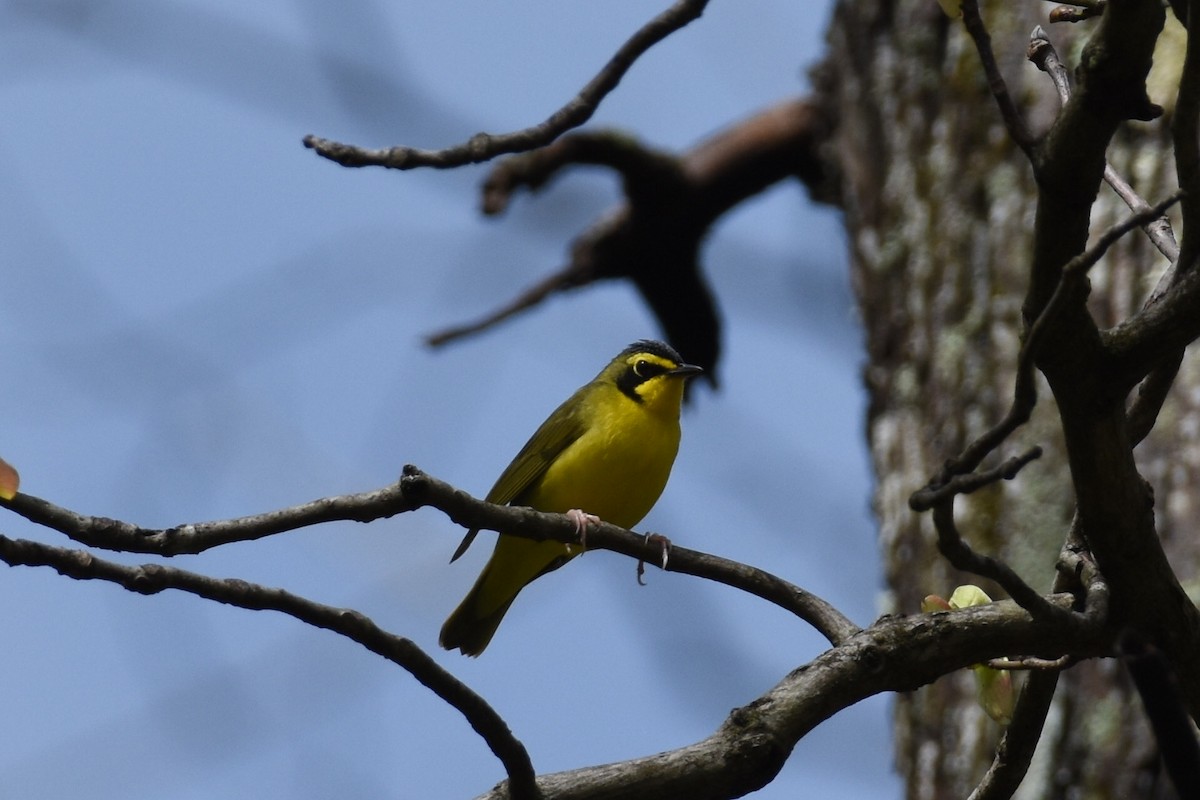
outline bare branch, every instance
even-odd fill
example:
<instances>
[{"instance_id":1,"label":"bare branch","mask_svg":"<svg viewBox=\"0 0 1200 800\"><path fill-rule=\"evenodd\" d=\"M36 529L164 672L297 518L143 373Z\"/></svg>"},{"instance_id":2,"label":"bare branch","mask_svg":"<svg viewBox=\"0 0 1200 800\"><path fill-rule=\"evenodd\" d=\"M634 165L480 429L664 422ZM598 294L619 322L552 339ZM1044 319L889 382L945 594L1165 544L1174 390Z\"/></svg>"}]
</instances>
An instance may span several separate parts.
<instances>
[{"instance_id":1,"label":"bare branch","mask_svg":"<svg viewBox=\"0 0 1200 800\"><path fill-rule=\"evenodd\" d=\"M227 520L185 524L166 529L152 529L113 519L80 514L31 495L19 494L9 501L0 500L0 505L36 523L57 531L82 544L109 550L169 556L200 553L210 548L234 542L250 541L312 525L335 521L352 521L367 522L413 510L416 506L405 496L401 482L370 492L324 498L299 505L265 513Z\"/></svg>"},{"instance_id":2,"label":"bare branch","mask_svg":"<svg viewBox=\"0 0 1200 800\"><path fill-rule=\"evenodd\" d=\"M405 669L437 696L459 711L502 763L515 787L514 797L539 798L533 767L526 749L484 699L436 663L411 640L384 631L364 615L356 611L323 605L280 589L274 589L236 579L219 579L157 564L127 566L96 558L89 553L0 536L0 559L12 566L47 566L72 579L109 581L146 596L172 588L214 601L251 610L274 610L319 628L336 632Z\"/></svg>"},{"instance_id":3,"label":"bare branch","mask_svg":"<svg viewBox=\"0 0 1200 800\"><path fill-rule=\"evenodd\" d=\"M1034 617L1007 601L957 611L909 617L885 617L866 631L845 631L836 646L802 669L794 670L775 689L732 715L713 736L694 745L642 759L535 778L527 753L490 706L408 640L383 631L359 612L321 605L286 592L232 579L216 579L161 565L125 566L93 557L88 553L0 536L0 560L13 565L48 566L71 578L109 581L146 595L172 588L219 602L254 610L274 610L342 635L401 666L464 715L502 761L511 778L487 796L527 798L608 797L615 782L634 795L703 798L736 798L772 780L796 742L817 724L845 707L881 691L910 691L951 671L1007 653L1018 652L1049 659L1071 653L1082 658L1102 654L1109 639L1102 622L1067 611L1074 597L1063 593L1042 600L1058 612L1053 619ZM403 482L420 504L437 500L452 517L469 517L471 525L523 518L575 535L566 516L485 504L409 468ZM603 524L589 534L589 540L622 552L656 544ZM673 567L700 555L677 547L671 556ZM759 581L761 576L745 567L747 579ZM710 562L720 572L726 568L715 559Z\"/></svg>"},{"instance_id":4,"label":"bare branch","mask_svg":"<svg viewBox=\"0 0 1200 800\"><path fill-rule=\"evenodd\" d=\"M517 297L481 319L431 334L426 342L438 346L487 329L530 308L554 294L606 279L627 280L637 289L660 322L666 338L706 371L705 377L715 382L722 321L700 264L703 241L713 222L744 200L787 178L800 178L813 197L830 203L837 200L823 147L832 124L827 110L817 99L791 99L762 110L705 139L680 155L654 150L621 131L586 131L570 134L541 149L502 160L493 169L483 185L483 209L488 214L502 213L518 189L538 190L562 171L577 164L602 165L616 171L623 183L624 201L606 212L579 235L571 245L568 264L520 293Z\"/></svg>"},{"instance_id":5,"label":"bare branch","mask_svg":"<svg viewBox=\"0 0 1200 800\"><path fill-rule=\"evenodd\" d=\"M1025 776L1041 736L1045 720L1057 686L1059 670L1031 673L1020 694L1012 719L1001 740L992 764L975 790L969 795L968 800L1009 800Z\"/></svg>"},{"instance_id":6,"label":"bare branch","mask_svg":"<svg viewBox=\"0 0 1200 800\"><path fill-rule=\"evenodd\" d=\"M1107 652L1109 638L1103 628L1067 611L1073 598L1064 594L1047 598L1064 615L1054 620L1032 618L1010 600L949 612L884 618L785 677L777 686L744 708L735 709L712 736L683 748L629 761L539 776L538 783L546 800L588 800L618 797L662 797L717 800L742 796L771 782L798 740L831 715L861 700L884 691L911 691L949 672L982 662L1003 652L1032 652L1051 659L1072 651L1086 658ZM510 797L504 783L479 798L499 800Z\"/></svg>"},{"instance_id":7,"label":"bare branch","mask_svg":"<svg viewBox=\"0 0 1200 800\"><path fill-rule=\"evenodd\" d=\"M1178 349L1153 368L1140 385L1137 396L1127 412L1127 423L1129 440L1134 446L1143 441L1153 428L1178 373L1184 354L1184 349Z\"/></svg>"},{"instance_id":8,"label":"bare branch","mask_svg":"<svg viewBox=\"0 0 1200 800\"><path fill-rule=\"evenodd\" d=\"M1120 237L1149 220L1156 218L1179 199L1181 193L1177 192L1166 200L1135 214L1102 234L1094 246L1074 258L1062 268L1058 286L1030 328L1019 354L1013 401L1004 419L968 445L960 455L948 461L927 486L913 494L909 504L915 511L926 511L954 495L970 492L1001 479L1011 479L1021 467L1040 456L1041 450L1035 447L1023 455L1009 460L994 470L978 475L972 474L986 456L1002 444L1014 431L1028 420L1037 400L1034 372L1038 351L1047 328L1073 292L1077 292L1088 271Z\"/></svg>"},{"instance_id":9,"label":"bare branch","mask_svg":"<svg viewBox=\"0 0 1200 800\"><path fill-rule=\"evenodd\" d=\"M666 571L692 575L740 589L789 611L813 626L833 644L842 643L861 629L823 599L767 572L734 561L673 545ZM483 502L411 466L406 466L402 483L406 496L418 505L429 505L442 511L456 523L468 528L482 528L541 541L549 539L575 545L580 544L577 526L564 514L546 513L523 507L499 506ZM588 527L587 546L591 549L604 549L654 564L661 564L661 543L608 523Z\"/></svg>"},{"instance_id":10,"label":"bare branch","mask_svg":"<svg viewBox=\"0 0 1200 800\"><path fill-rule=\"evenodd\" d=\"M1182 69L1172 125L1172 132L1177 175L1180 187L1189 194L1182 203L1182 250L1177 269L1183 272L1194 271L1196 262L1200 257L1200 38L1188 35L1184 64ZM1192 20L1191 32L1194 33L1195 21L1200 15L1200 7L1194 2L1189 2L1188 18Z\"/></svg>"},{"instance_id":11,"label":"bare branch","mask_svg":"<svg viewBox=\"0 0 1200 800\"><path fill-rule=\"evenodd\" d=\"M1001 73L992 48L990 36L981 18L977 0L962 0L961 9L964 24L976 47L993 97L998 106L1007 129L1014 142L1031 157L1035 141L1010 94L1005 81Z\"/></svg>"},{"instance_id":12,"label":"bare branch","mask_svg":"<svg viewBox=\"0 0 1200 800\"><path fill-rule=\"evenodd\" d=\"M1022 468L1042 455L1041 448L1035 446L1023 454L1009 459L994 469L979 473L974 472L961 474L951 471L943 482L933 483L912 495L908 504L915 511L926 511L938 504L960 494L969 494L999 481L1013 479Z\"/></svg>"},{"instance_id":13,"label":"bare branch","mask_svg":"<svg viewBox=\"0 0 1200 800\"><path fill-rule=\"evenodd\" d=\"M938 536L938 548L945 558L957 569L995 581L1023 608L1036 618L1062 616L1064 612L1049 603L1005 563L975 552L963 539L954 521L953 514L953 498L942 501L933 507L933 519Z\"/></svg>"},{"instance_id":14,"label":"bare branch","mask_svg":"<svg viewBox=\"0 0 1200 800\"><path fill-rule=\"evenodd\" d=\"M535 306L555 293L579 286L586 282L586 277L576 264L572 263L566 267L545 277L521 292L517 297L475 321L453 326L431 334L425 337L426 344L436 347L482 332Z\"/></svg>"},{"instance_id":15,"label":"bare branch","mask_svg":"<svg viewBox=\"0 0 1200 800\"><path fill-rule=\"evenodd\" d=\"M575 165L591 165L608 167L618 174L626 185L627 194L636 196L649 191L665 192L685 183L683 159L670 153L646 146L626 132L612 129L580 131L563 136L547 146L501 160L491 169L482 186L482 210L485 215L495 215L505 212L514 192L523 187L535 192L562 170Z\"/></svg>"},{"instance_id":16,"label":"bare branch","mask_svg":"<svg viewBox=\"0 0 1200 800\"><path fill-rule=\"evenodd\" d=\"M1159 649L1132 632L1126 632L1118 643L1121 655L1141 699L1165 767L1179 798L1200 797L1200 745L1197 741L1195 730L1186 712L1186 705L1176 677L1168 661Z\"/></svg>"},{"instance_id":17,"label":"bare branch","mask_svg":"<svg viewBox=\"0 0 1200 800\"><path fill-rule=\"evenodd\" d=\"M402 146L380 149L366 149L309 135L304 138L304 145L320 155L346 167L379 166L402 170L420 167L450 168L485 161L503 154L527 151L547 144L566 131L581 125L591 117L605 96L612 91L638 58L656 44L701 16L709 0L677 0L672 6L647 23L625 42L598 74L569 102L540 124L508 134L479 133L463 144L439 150L427 150Z\"/></svg>"},{"instance_id":18,"label":"bare branch","mask_svg":"<svg viewBox=\"0 0 1200 800\"><path fill-rule=\"evenodd\" d=\"M30 520L58 531L83 544L110 550L168 556L197 553L228 543L253 540L315 524L341 520L370 521L410 511L428 505L443 511L455 522L469 528L483 528L535 540L551 539L578 545L577 527L564 515L539 512L529 508L491 505L424 473L409 464L400 482L372 492L326 498L268 513L220 521L188 524L166 529L149 529L118 520L82 515L29 495L21 494L0 504ZM673 547L667 570L700 577L740 589L786 609L812 625L832 643L841 642L861 629L826 601L774 575L734 561L680 547ZM619 527L605 523L589 529L587 545L659 564L661 552L657 544Z\"/></svg>"},{"instance_id":19,"label":"bare branch","mask_svg":"<svg viewBox=\"0 0 1200 800\"><path fill-rule=\"evenodd\" d=\"M1144 206L1124 221L1113 226L1102 234L1094 245L1068 262L1063 268L1063 281L1067 279L1068 274L1082 275L1092 268L1115 242L1132 230L1162 217L1165 211L1185 197L1185 192L1181 189L1171 194L1168 198L1152 206Z\"/></svg>"},{"instance_id":20,"label":"bare branch","mask_svg":"<svg viewBox=\"0 0 1200 800\"><path fill-rule=\"evenodd\" d=\"M1079 660L1070 653L1055 659L1021 658L1015 664L1009 659L995 659L987 663L994 668L1009 669L1034 669L1021 692L1010 723L998 747L992 765L967 800L1008 800L1014 794L1027 772L1042 734L1043 726L1051 704L1061 670ZM1084 616L1094 624L1101 625L1107 622L1107 586L1082 542L1079 517L1077 513L1071 523L1059 561L1053 591L1075 590L1085 594Z\"/></svg>"},{"instance_id":21,"label":"bare branch","mask_svg":"<svg viewBox=\"0 0 1200 800\"><path fill-rule=\"evenodd\" d=\"M1064 105L1069 101L1071 94L1069 71L1059 58L1057 52L1043 28L1036 26L1032 32L1028 53L1029 60L1050 76ZM1179 253L1169 219L1164 214L1145 223L1142 228L1151 241L1173 266ZM1106 162L1103 178L1133 212L1140 213L1148 210L1151 206ZM1161 291L1156 289L1151 298Z\"/></svg>"},{"instance_id":22,"label":"bare branch","mask_svg":"<svg viewBox=\"0 0 1200 800\"><path fill-rule=\"evenodd\" d=\"M1077 661L1072 655L1065 655L1055 659L1042 659L1034 657L1008 658L997 658L985 662L988 667L999 670L1018 671L1061 671Z\"/></svg>"}]
</instances>

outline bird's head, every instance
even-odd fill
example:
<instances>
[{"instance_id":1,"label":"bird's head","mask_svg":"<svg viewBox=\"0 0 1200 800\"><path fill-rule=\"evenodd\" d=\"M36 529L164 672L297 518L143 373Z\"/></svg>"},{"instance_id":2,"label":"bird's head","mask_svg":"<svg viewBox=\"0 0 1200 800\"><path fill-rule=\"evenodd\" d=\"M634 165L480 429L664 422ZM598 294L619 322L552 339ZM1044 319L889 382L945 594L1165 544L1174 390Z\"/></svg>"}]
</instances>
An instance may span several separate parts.
<instances>
[{"instance_id":1,"label":"bird's head","mask_svg":"<svg viewBox=\"0 0 1200 800\"><path fill-rule=\"evenodd\" d=\"M686 380L702 372L702 368L686 363L675 350L665 343L654 340L640 340L625 348L601 373L600 379L611 381L624 394L638 404L644 405L649 409L664 409L678 411Z\"/></svg>"}]
</instances>

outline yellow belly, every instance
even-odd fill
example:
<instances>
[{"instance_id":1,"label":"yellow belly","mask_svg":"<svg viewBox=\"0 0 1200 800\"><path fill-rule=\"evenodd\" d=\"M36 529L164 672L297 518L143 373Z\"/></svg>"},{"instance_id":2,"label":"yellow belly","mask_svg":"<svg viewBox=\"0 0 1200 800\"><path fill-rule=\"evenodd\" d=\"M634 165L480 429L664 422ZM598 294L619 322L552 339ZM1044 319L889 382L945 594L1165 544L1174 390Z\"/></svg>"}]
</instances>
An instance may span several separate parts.
<instances>
[{"instance_id":1,"label":"yellow belly","mask_svg":"<svg viewBox=\"0 0 1200 800\"><path fill-rule=\"evenodd\" d=\"M577 508L621 527L630 528L642 520L660 496L667 482L679 446L680 432L677 418L660 416L628 403L621 403L604 419L597 420L587 432L562 452L537 484L514 501L514 505L527 505L544 511L561 512Z\"/></svg>"},{"instance_id":2,"label":"yellow belly","mask_svg":"<svg viewBox=\"0 0 1200 800\"><path fill-rule=\"evenodd\" d=\"M562 513L577 508L620 527L631 528L643 519L660 496L668 480L681 437L677 416L658 417L642 407L623 404L614 404L620 418L601 419L560 454L537 484L512 502L545 511ZM548 570L555 569L581 552L555 541L540 542L504 535L499 537L493 555L473 593L480 616L504 610L522 587Z\"/></svg>"}]
</instances>

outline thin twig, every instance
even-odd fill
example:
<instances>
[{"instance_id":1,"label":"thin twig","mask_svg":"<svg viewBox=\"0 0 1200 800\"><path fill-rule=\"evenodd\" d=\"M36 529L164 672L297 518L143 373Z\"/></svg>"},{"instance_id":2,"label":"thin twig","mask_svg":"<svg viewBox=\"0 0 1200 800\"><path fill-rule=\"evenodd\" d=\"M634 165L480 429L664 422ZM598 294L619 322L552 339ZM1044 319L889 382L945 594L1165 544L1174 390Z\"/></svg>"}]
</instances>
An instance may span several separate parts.
<instances>
[{"instance_id":1,"label":"thin twig","mask_svg":"<svg viewBox=\"0 0 1200 800\"><path fill-rule=\"evenodd\" d=\"M927 487L915 493L910 499L909 504L912 509L919 512L929 510L937 504L960 494L969 494L1001 480L1012 480L1024 466L1042 456L1042 448L1035 446L1021 455L1009 459L994 469L979 473L954 474L944 482Z\"/></svg>"},{"instance_id":2,"label":"thin twig","mask_svg":"<svg viewBox=\"0 0 1200 800\"><path fill-rule=\"evenodd\" d=\"M1175 263L1179 255L1179 250L1169 218L1163 214L1145 222L1142 227L1148 238L1168 261L1170 265L1160 279L1160 285L1165 281L1170 282ZM1150 209L1149 204L1106 162L1104 173L1104 178L1107 183L1132 211L1141 213ZM1149 303L1161 289L1156 287L1155 291L1151 293Z\"/></svg>"},{"instance_id":3,"label":"thin twig","mask_svg":"<svg viewBox=\"0 0 1200 800\"><path fill-rule=\"evenodd\" d=\"M490 328L536 305L555 293L584 282L584 273L577 264L573 263L553 273L527 288L509 302L475 321L450 327L426 336L424 341L430 346L437 347Z\"/></svg>"},{"instance_id":4,"label":"thin twig","mask_svg":"<svg viewBox=\"0 0 1200 800\"><path fill-rule=\"evenodd\" d=\"M1031 62L1050 77L1064 106L1071 97L1070 73L1059 57L1045 30L1037 25L1032 32L1027 56ZM1173 266L1180 252L1169 220L1164 214L1145 223L1143 229L1151 241ZM1149 209L1149 205L1106 161L1104 173L1104 179L1132 211L1140 213ZM1163 278L1171 273L1170 268ZM1152 300L1159 288L1151 296Z\"/></svg>"},{"instance_id":5,"label":"thin twig","mask_svg":"<svg viewBox=\"0 0 1200 800\"><path fill-rule=\"evenodd\" d=\"M1001 73L992 48L990 36L981 18L977 0L962 0L961 9L964 24L976 47L993 97L998 106L1007 129L1014 142L1028 155L1032 154L1035 141L1010 94L1005 81Z\"/></svg>"},{"instance_id":6,"label":"thin twig","mask_svg":"<svg viewBox=\"0 0 1200 800\"><path fill-rule=\"evenodd\" d=\"M1057 314L1057 305L1064 303L1068 294L1078 288L1078 284L1086 274L1103 256L1112 245L1130 231L1162 216L1166 210L1181 200L1186 194L1180 188L1161 202L1138 211L1123 221L1112 226L1101 235L1093 246L1070 260L1062 267L1062 275L1054 293L1039 316L1039 321L1047 316L1052 309Z\"/></svg>"},{"instance_id":7,"label":"thin twig","mask_svg":"<svg viewBox=\"0 0 1200 800\"><path fill-rule=\"evenodd\" d=\"M400 170L422 167L449 168L486 161L503 154L527 151L547 144L566 131L581 125L590 119L605 96L612 91L638 58L656 44L701 16L709 0L678 0L672 6L647 23L622 45L609 61L575 97L540 124L506 134L478 133L462 144L439 150L427 150L403 146L380 149L366 149L309 135L304 138L304 145L320 155L346 167L380 166Z\"/></svg>"},{"instance_id":8,"label":"thin twig","mask_svg":"<svg viewBox=\"0 0 1200 800\"><path fill-rule=\"evenodd\" d=\"M953 497L936 504L932 510L934 523L938 536L938 548L945 558L957 569L995 581L1006 591L1015 602L1036 618L1057 618L1069 613L1052 605L1040 594L1033 589L1014 571L1002 562L976 552L965 542L957 528L953 516Z\"/></svg>"},{"instance_id":9,"label":"thin twig","mask_svg":"<svg viewBox=\"0 0 1200 800\"><path fill-rule=\"evenodd\" d=\"M236 579L219 579L157 564L127 566L94 557L91 553L0 536L0 559L12 566L46 566L77 580L106 580L147 596L172 588L215 601L251 610L274 610L303 622L338 633L407 670L415 679L464 715L471 727L482 737L507 771L515 793L527 798L539 797L533 766L524 745L515 738L505 722L484 699L435 662L411 640L386 632L358 611L323 605L280 589L274 589Z\"/></svg>"}]
</instances>

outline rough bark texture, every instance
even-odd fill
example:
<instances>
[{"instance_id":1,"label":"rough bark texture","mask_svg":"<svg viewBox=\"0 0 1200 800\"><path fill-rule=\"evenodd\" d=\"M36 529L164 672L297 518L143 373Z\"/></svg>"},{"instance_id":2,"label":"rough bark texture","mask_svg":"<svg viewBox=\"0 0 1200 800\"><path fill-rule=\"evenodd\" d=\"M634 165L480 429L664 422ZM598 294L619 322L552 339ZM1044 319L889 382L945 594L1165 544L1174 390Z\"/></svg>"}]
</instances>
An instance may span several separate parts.
<instances>
[{"instance_id":1,"label":"rough bark texture","mask_svg":"<svg viewBox=\"0 0 1200 800\"><path fill-rule=\"evenodd\" d=\"M907 498L966 443L1002 418L1012 398L1014 367L1022 333L1021 308L1028 283L1036 186L1026 158L1009 138L987 87L976 51L960 22L949 20L931 0L846 0L839 4L829 30L829 59L814 74L836 124L829 158L839 166L854 280L866 336L865 379L870 395L868 431L876 479L875 499L891 609L912 613L926 594L948 595L959 582L981 582L953 572L938 555L930 517L909 511ZM1077 665L1063 676L1033 765L1018 798L1115 798L1169 796L1139 703L1119 662L1104 660ZM1073 515L1074 501L1056 408L1042 380L1034 418L1000 452L1005 458L1040 443L1046 455L1011 481L960 499L955 509L960 528L978 550L1000 556L1037 589L1048 589L1054 577L1054 563ZM965 798L989 764L1001 729L978 709L971 675L963 673L895 699L896 757L910 798ZM1158 528L1178 575L1194 598L1197 577L1196 487L1200 485L1200 375L1188 358L1156 429L1137 451L1140 471L1154 487ZM1069 67L1089 26L1048 25L1049 3L981 2L1002 72L1035 133L1045 130L1060 108L1053 85L1025 56L1031 28L1043 24ZM1091 309L1101 327L1111 325L1141 305L1166 263L1143 235L1125 238L1092 273ZM1168 121L1124 126L1109 154L1111 164L1151 203L1175 189ZM1093 236L1128 215L1128 209L1105 187L1093 211ZM1155 101L1169 106L1169 75L1151 88ZM997 598L999 587L983 586Z\"/></svg>"}]
</instances>

